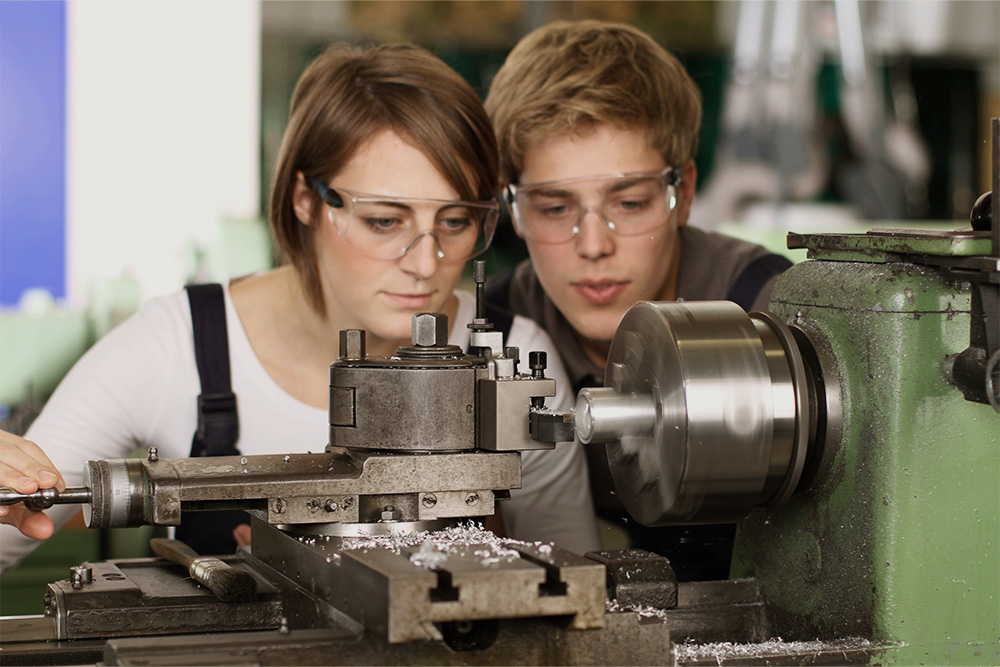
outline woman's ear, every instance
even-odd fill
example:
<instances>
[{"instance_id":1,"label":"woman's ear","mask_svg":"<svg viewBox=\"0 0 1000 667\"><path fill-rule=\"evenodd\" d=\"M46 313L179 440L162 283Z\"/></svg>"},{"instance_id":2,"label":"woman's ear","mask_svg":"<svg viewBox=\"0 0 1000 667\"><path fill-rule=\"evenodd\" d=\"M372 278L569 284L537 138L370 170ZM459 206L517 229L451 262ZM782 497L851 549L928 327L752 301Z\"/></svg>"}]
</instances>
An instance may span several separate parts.
<instances>
[{"instance_id":1,"label":"woman's ear","mask_svg":"<svg viewBox=\"0 0 1000 667\"><path fill-rule=\"evenodd\" d=\"M301 223L310 226L314 218L314 205L316 201L312 190L307 183L303 173L300 171L296 173L294 188L292 195L293 206L296 216Z\"/></svg>"}]
</instances>

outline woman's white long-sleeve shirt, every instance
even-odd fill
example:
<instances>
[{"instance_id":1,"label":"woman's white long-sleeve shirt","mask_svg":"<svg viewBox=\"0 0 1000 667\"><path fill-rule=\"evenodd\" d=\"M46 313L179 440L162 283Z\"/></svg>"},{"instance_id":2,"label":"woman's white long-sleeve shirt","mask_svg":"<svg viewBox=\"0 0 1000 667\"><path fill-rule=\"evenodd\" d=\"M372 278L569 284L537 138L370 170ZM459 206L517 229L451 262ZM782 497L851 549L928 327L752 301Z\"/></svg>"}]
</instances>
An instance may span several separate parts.
<instances>
[{"instance_id":1,"label":"woman's white long-sleeve shirt","mask_svg":"<svg viewBox=\"0 0 1000 667\"><path fill-rule=\"evenodd\" d=\"M183 292L149 301L141 310L96 343L68 373L24 437L37 443L63 474L68 486L80 486L84 464L89 460L125 457L137 447L157 447L160 458L189 457L196 422L196 408L200 387L193 346L191 314L187 294ZM524 541L550 541L578 553L599 548L585 460L578 443L560 443L555 450L525 452L522 456L522 487L500 505L509 536ZM288 394L270 377L254 353L226 287L225 296L232 385L237 397L240 438L236 446L245 455L323 451L328 441L328 411L305 404ZM557 381L557 396L545 402L559 412L570 409L572 392L558 353L548 335L530 319L515 317L505 344L518 347L525 358L528 351L546 351L550 364L545 374ZM8 524L0 527L0 571L17 563L40 543L24 536ZM466 349L471 335L465 324L475 317L474 295L456 290L459 306L449 342ZM77 505L52 507L48 512L59 528L78 511Z\"/></svg>"}]
</instances>

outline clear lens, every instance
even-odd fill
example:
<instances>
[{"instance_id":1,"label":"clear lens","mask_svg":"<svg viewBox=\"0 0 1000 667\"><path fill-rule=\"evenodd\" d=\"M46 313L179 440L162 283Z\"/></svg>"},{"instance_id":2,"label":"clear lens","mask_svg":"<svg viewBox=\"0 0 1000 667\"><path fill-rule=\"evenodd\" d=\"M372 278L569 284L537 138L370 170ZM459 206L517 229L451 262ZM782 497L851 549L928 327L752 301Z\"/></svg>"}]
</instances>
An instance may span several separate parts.
<instances>
[{"instance_id":1,"label":"clear lens","mask_svg":"<svg viewBox=\"0 0 1000 667\"><path fill-rule=\"evenodd\" d=\"M668 168L661 171L598 177L539 184L526 187L509 186L508 193L513 215L520 229L527 237L542 243L562 243L572 240L579 230L579 226L588 211L595 211L615 233L626 237L649 233L666 221L676 202L674 188L670 179L673 169ZM600 202L596 205L585 206L580 199L588 195Z\"/></svg>"},{"instance_id":2,"label":"clear lens","mask_svg":"<svg viewBox=\"0 0 1000 667\"><path fill-rule=\"evenodd\" d=\"M496 202L480 203L376 197L356 195L337 189L345 198L345 206L341 209L331 209L331 217L345 241L363 254L378 259L393 259L404 255L421 236L430 235L435 240L439 259L444 262L454 263L463 262L485 251L490 243L497 224L499 207Z\"/></svg>"}]
</instances>

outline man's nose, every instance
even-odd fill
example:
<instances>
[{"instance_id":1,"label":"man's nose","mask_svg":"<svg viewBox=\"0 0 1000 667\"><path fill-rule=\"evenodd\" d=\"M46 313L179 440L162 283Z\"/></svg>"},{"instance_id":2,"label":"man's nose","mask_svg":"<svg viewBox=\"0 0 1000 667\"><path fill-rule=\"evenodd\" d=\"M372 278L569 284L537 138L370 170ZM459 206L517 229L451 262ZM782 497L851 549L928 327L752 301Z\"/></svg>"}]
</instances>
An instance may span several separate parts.
<instances>
[{"instance_id":1,"label":"man's nose","mask_svg":"<svg viewBox=\"0 0 1000 667\"><path fill-rule=\"evenodd\" d=\"M403 271L411 274L421 279L427 279L434 275L438 267L439 260L444 256L433 232L424 232L415 237L405 249L400 261L400 267Z\"/></svg>"},{"instance_id":2,"label":"man's nose","mask_svg":"<svg viewBox=\"0 0 1000 667\"><path fill-rule=\"evenodd\" d=\"M614 253L615 244L609 223L599 210L593 207L589 207L583 211L575 229L574 240L578 255L590 259L596 259Z\"/></svg>"}]
</instances>

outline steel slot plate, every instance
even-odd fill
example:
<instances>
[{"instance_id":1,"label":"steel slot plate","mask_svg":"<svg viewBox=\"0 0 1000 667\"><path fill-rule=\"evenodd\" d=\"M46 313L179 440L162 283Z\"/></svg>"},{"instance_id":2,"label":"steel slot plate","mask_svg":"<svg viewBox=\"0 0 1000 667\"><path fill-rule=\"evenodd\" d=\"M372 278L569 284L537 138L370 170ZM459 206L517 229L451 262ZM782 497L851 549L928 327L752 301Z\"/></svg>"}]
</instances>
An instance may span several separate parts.
<instances>
[{"instance_id":1,"label":"steel slot plate","mask_svg":"<svg viewBox=\"0 0 1000 667\"><path fill-rule=\"evenodd\" d=\"M604 622L605 566L553 546L518 543L456 543L441 547L450 536L423 535L424 541L401 547L345 548L340 539L290 537L254 519L253 556L267 566L281 570L287 578L393 643L418 640L441 640L440 623L531 617L569 617L568 627L575 629L600 628Z\"/></svg>"}]
</instances>

